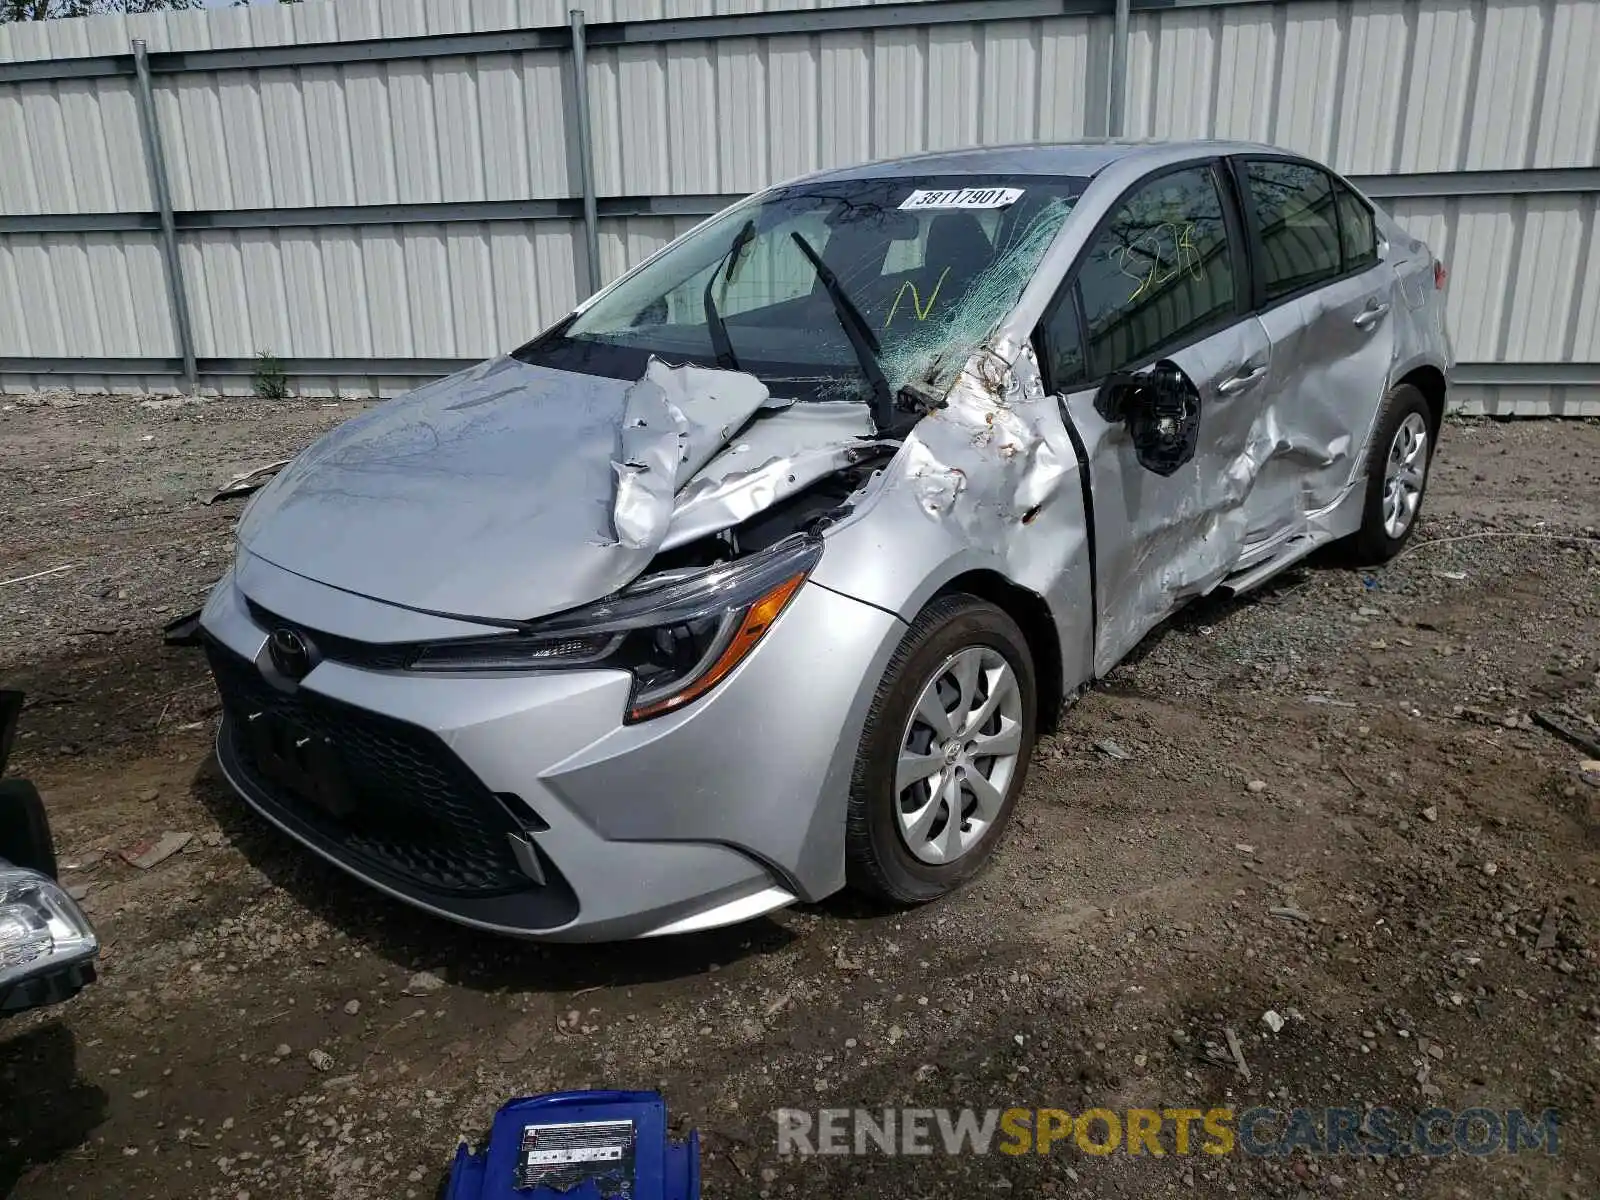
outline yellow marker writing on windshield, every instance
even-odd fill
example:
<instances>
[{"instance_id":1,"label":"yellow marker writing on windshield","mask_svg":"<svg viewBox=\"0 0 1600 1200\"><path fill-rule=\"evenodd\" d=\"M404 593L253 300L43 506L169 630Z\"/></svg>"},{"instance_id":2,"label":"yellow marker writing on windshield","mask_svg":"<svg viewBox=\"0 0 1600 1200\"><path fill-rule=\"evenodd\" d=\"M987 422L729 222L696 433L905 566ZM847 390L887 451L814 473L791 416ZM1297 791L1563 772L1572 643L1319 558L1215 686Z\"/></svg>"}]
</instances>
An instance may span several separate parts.
<instances>
[{"instance_id":1,"label":"yellow marker writing on windshield","mask_svg":"<svg viewBox=\"0 0 1600 1200\"><path fill-rule=\"evenodd\" d=\"M913 310L917 320L922 321L926 319L936 301L940 289L951 268L947 267L940 275L925 305L921 303L920 295L914 283L909 280L903 283L896 295L883 327L887 329L894 319L900 303L907 290L911 291Z\"/></svg>"}]
</instances>

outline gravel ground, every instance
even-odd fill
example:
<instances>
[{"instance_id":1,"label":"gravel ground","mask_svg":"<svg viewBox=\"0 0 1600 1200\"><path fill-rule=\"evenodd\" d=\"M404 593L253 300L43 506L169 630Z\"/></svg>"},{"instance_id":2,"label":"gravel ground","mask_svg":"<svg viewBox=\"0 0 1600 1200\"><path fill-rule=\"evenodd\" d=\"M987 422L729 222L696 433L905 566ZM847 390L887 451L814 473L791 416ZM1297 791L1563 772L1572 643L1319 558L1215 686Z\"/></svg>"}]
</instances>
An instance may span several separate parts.
<instances>
[{"instance_id":1,"label":"gravel ground","mask_svg":"<svg viewBox=\"0 0 1600 1200\"><path fill-rule=\"evenodd\" d=\"M497 1103L515 1094L584 1086L662 1087L674 1115L704 1136L707 1196L1560 1196L1600 1195L1600 962L1600 792L1578 767L1585 754L1530 723L1535 710L1593 728L1600 713L1600 425L1450 423L1419 538L1397 562L1371 575L1316 560L1243 601L1202 601L1155 633L1044 740L1014 827L991 870L956 898L907 913L883 913L843 897L707 936L615 947L538 947L478 935L425 918L366 890L269 829L219 783L209 752L217 708L198 654L160 645L162 621L194 608L226 562L240 502L198 502L235 472L294 452L358 405L224 401L176 404L64 395L0 404L0 677L31 695L13 769L34 778L50 803L65 874L102 932L102 979L72 1003L0 1026L0 1193L26 1197L432 1197L459 1137L478 1138ZM795 1158L776 1154L774 1109L898 1105L1057 1108L1485 1105L1561 1110L1560 1152L1474 1159L1090 1155L1064 1144L1048 1155ZM192 835L182 852L142 872L117 852L168 831Z\"/></svg>"}]
</instances>

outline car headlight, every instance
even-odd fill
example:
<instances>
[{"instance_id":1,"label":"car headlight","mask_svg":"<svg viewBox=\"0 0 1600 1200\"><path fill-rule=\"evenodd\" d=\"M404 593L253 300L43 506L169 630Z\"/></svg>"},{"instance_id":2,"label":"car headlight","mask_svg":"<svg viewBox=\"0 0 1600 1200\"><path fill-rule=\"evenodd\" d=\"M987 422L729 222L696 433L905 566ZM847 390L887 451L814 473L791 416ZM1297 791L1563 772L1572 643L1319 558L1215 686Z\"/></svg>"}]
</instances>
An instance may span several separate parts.
<instances>
[{"instance_id":1,"label":"car headlight","mask_svg":"<svg viewBox=\"0 0 1600 1200\"><path fill-rule=\"evenodd\" d=\"M823 553L820 539L796 536L740 561L708 568L654 575L603 601L532 624L516 633L429 644L411 661L411 669L427 671L522 671L604 667L629 670L636 680L626 720L641 721L676 710L709 691L752 651L801 587Z\"/></svg>"},{"instance_id":2,"label":"car headlight","mask_svg":"<svg viewBox=\"0 0 1600 1200\"><path fill-rule=\"evenodd\" d=\"M57 883L39 872L20 868L0 867L0 987L45 970L94 956L98 950L96 934L78 906Z\"/></svg>"}]
</instances>

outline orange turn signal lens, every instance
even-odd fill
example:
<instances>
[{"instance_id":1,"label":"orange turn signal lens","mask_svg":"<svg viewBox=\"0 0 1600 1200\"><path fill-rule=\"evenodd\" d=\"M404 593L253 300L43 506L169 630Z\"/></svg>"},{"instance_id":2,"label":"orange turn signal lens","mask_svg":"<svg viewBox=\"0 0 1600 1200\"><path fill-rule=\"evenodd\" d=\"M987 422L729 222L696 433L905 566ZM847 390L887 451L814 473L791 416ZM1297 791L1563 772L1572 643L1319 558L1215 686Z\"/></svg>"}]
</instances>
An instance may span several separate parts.
<instances>
[{"instance_id":1,"label":"orange turn signal lens","mask_svg":"<svg viewBox=\"0 0 1600 1200\"><path fill-rule=\"evenodd\" d=\"M747 609L736 631L722 652L707 670L693 679L683 690L644 706L629 709L629 721L638 721L666 714L687 704L707 692L731 672L757 645L805 581L806 573L799 573L783 581L763 595Z\"/></svg>"}]
</instances>

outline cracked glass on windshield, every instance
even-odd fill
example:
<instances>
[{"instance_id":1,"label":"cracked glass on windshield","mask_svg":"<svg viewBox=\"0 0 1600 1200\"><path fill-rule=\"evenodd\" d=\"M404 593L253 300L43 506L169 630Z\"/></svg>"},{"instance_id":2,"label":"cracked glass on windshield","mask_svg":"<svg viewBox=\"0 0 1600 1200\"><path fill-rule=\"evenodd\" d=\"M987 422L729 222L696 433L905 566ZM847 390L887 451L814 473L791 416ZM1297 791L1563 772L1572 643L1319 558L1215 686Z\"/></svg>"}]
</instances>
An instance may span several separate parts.
<instances>
[{"instance_id":1,"label":"cracked glass on windshield","mask_svg":"<svg viewBox=\"0 0 1600 1200\"><path fill-rule=\"evenodd\" d=\"M869 385L856 352L803 241L829 269L877 342L876 356L893 389L914 382L945 386L1014 304L1087 180L1060 177L965 175L842 181L795 185L761 194L699 227L582 312L516 353L521 360L562 369L631 379L642 375L648 358L736 367L761 377L778 397L862 397Z\"/></svg>"}]
</instances>

